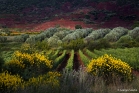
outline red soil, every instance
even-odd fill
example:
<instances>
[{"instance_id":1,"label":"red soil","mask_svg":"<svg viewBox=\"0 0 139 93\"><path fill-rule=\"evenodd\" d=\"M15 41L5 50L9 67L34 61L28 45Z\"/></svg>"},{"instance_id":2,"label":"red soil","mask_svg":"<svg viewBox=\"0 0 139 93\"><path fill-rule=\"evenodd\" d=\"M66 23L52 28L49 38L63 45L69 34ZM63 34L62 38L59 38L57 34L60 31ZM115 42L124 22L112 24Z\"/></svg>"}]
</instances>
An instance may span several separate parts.
<instances>
[{"instance_id":1,"label":"red soil","mask_svg":"<svg viewBox=\"0 0 139 93\"><path fill-rule=\"evenodd\" d=\"M60 27L63 27L71 29L75 29L75 25L79 24L84 28L91 28L91 27L95 28L95 26L90 24L84 24L83 22L79 21L73 21L66 19L61 19L57 20L45 22L35 27L32 31L38 31L47 29L51 27L55 27L56 25L60 25Z\"/></svg>"},{"instance_id":2,"label":"red soil","mask_svg":"<svg viewBox=\"0 0 139 93\"><path fill-rule=\"evenodd\" d=\"M91 28L95 29L106 28L113 28L119 26L121 26L130 29L133 23L133 21L124 21L118 18L118 16L113 17L107 21L102 21L105 15L104 13L100 13L98 16L98 20L93 20L94 18L94 16L92 14L90 20L94 22L92 23L94 24L85 24L83 21L83 19L86 17L84 16L90 12L90 11L95 10L95 8L99 10L103 9L111 11L110 10L110 9L115 10L116 4L113 2L102 2L96 5L95 3L90 3L88 4L92 4L93 8L86 7L74 9L71 12L61 12L65 10L56 10L46 7L46 9L40 10L34 7L32 8L27 8L22 11L21 14L25 15L23 16L22 16L11 14L1 14L0 17L0 24L1 24L8 27L13 28L21 28L30 32L31 31L33 32L45 30L51 27L56 27L54 26L58 25L61 27L63 27L71 29L75 29L75 25L80 25L84 28ZM120 7L119 6L119 10L120 10L118 15L124 15L122 16L129 14L135 14L139 15L139 14L137 11L137 10L132 11L130 8L130 6L126 5L128 6ZM71 8L71 6L69 2L68 2L64 5L60 7L67 7L66 11L70 8ZM29 15L28 13L31 11L38 11L40 14ZM51 17L51 19L47 20L43 20L47 17ZM73 21L73 19L78 20L80 21ZM66 5L68 6L65 6Z\"/></svg>"},{"instance_id":3,"label":"red soil","mask_svg":"<svg viewBox=\"0 0 139 93\"><path fill-rule=\"evenodd\" d=\"M128 21L126 22L122 20L119 20L119 19L115 17L114 19L114 16L111 20L104 22L102 22L99 24L100 28L111 28L111 29L115 27L120 27L118 26L124 27L130 29L131 29L132 24L133 26L133 21Z\"/></svg>"},{"instance_id":4,"label":"red soil","mask_svg":"<svg viewBox=\"0 0 139 93\"><path fill-rule=\"evenodd\" d=\"M84 67L84 65L78 53L75 53L74 55L73 68L73 69L77 71L77 69L78 71L80 67ZM69 59L70 55L68 54L67 53L64 59L60 65L58 66L57 71L61 71L66 67L68 59Z\"/></svg>"},{"instance_id":5,"label":"red soil","mask_svg":"<svg viewBox=\"0 0 139 93\"><path fill-rule=\"evenodd\" d=\"M127 22L120 20L113 20L118 18L112 18L112 20L104 22L96 21L95 24L85 24L84 22L80 21L72 21L68 19L62 19L50 21L45 22L35 26L34 29L30 30L32 31L36 31L45 30L51 27L56 27L54 26L59 25L61 27L63 27L71 29L75 29L75 25L79 24L80 25L84 28L91 28L95 29L104 28L112 28L120 26L130 29L133 23L134 22L129 21Z\"/></svg>"},{"instance_id":6,"label":"red soil","mask_svg":"<svg viewBox=\"0 0 139 93\"><path fill-rule=\"evenodd\" d=\"M84 28L91 28L96 29L105 28L109 28L113 29L112 28L120 26L123 27L130 29L131 29L131 27L134 21L124 21L115 16L116 17L112 17L110 20L106 21L102 21L103 17L103 13L101 16L101 14L97 16L100 16L98 20L96 21L92 21L95 23L93 24L86 24L82 21L76 21L70 20L73 18L78 19L82 18L80 19L83 19L83 15L79 14L72 14L72 15L57 17L56 16L53 20L47 21L46 22L35 25L34 24L34 28L30 31L38 31L47 29L51 27L55 27L56 25L60 25L58 26L63 27L71 29L75 29L75 25L77 25L77 24L82 26ZM94 17L92 16L91 16L92 18Z\"/></svg>"},{"instance_id":7,"label":"red soil","mask_svg":"<svg viewBox=\"0 0 139 93\"><path fill-rule=\"evenodd\" d=\"M80 67L79 58L76 52L74 55L73 68L74 69L77 71L79 68Z\"/></svg>"},{"instance_id":8,"label":"red soil","mask_svg":"<svg viewBox=\"0 0 139 93\"><path fill-rule=\"evenodd\" d=\"M76 54L77 56L78 61L79 59L79 65L80 63L79 67L84 67L84 64L81 59L78 53Z\"/></svg>"}]
</instances>

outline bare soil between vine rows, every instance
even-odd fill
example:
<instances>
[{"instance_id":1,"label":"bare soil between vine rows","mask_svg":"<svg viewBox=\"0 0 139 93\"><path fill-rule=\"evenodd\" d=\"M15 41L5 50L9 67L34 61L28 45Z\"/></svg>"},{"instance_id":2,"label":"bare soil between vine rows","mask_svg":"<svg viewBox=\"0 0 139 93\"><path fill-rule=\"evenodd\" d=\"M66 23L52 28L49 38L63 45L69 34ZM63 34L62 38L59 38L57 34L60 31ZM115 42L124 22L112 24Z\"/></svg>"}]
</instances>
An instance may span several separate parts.
<instances>
[{"instance_id":1,"label":"bare soil between vine rows","mask_svg":"<svg viewBox=\"0 0 139 93\"><path fill-rule=\"evenodd\" d=\"M84 65L81 59L80 58L79 54L77 53L74 54L73 69L77 71L77 69L78 71L80 67L84 67Z\"/></svg>"}]
</instances>

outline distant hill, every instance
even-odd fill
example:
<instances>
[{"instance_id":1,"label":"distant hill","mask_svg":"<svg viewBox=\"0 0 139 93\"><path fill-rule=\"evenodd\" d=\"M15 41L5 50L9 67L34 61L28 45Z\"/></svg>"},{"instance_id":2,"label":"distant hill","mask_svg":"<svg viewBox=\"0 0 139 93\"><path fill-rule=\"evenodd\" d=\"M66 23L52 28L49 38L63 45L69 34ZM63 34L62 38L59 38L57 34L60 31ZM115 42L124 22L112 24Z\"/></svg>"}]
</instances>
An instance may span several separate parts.
<instances>
[{"instance_id":1,"label":"distant hill","mask_svg":"<svg viewBox=\"0 0 139 93\"><path fill-rule=\"evenodd\" d=\"M110 27L122 26L130 28L134 22L135 21L139 21L139 1L137 0L87 0L0 0L0 27L13 28L20 28L30 30L34 29L38 31L41 30L48 28L52 26L59 25L64 27L73 28L76 24L80 24L84 27L93 27L97 28L106 27Z\"/></svg>"}]
</instances>

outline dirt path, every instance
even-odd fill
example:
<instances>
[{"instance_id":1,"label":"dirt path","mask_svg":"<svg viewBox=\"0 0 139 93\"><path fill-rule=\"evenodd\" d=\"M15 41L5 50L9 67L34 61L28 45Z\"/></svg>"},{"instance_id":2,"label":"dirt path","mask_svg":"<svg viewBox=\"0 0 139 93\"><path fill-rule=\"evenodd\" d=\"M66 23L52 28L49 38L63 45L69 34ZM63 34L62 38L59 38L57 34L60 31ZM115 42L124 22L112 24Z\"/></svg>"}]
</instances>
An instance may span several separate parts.
<instances>
[{"instance_id":1,"label":"dirt path","mask_svg":"<svg viewBox=\"0 0 139 93\"><path fill-rule=\"evenodd\" d=\"M70 56L68 55L70 54L66 54L62 63L58 66L57 71L61 71L66 67L67 63L68 60Z\"/></svg>"},{"instance_id":2,"label":"dirt path","mask_svg":"<svg viewBox=\"0 0 139 93\"><path fill-rule=\"evenodd\" d=\"M79 62L78 56L75 52L74 56L73 67L73 69L78 70L80 65Z\"/></svg>"},{"instance_id":3,"label":"dirt path","mask_svg":"<svg viewBox=\"0 0 139 93\"><path fill-rule=\"evenodd\" d=\"M86 67L85 66L78 53L77 54L80 66L82 67Z\"/></svg>"}]
</instances>

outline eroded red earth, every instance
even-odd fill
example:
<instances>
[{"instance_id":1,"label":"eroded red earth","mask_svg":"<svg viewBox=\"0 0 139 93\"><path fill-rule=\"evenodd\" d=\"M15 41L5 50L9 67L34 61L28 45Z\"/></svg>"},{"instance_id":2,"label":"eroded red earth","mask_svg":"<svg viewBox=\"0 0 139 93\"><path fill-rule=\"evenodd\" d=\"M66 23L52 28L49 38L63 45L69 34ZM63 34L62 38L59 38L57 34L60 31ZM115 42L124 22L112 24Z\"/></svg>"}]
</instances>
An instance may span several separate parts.
<instances>
[{"instance_id":1,"label":"eroded red earth","mask_svg":"<svg viewBox=\"0 0 139 93\"><path fill-rule=\"evenodd\" d=\"M80 25L84 28L91 28L95 29L106 28L112 28L120 26L123 27L130 29L133 24L133 22L136 20L123 20L118 17L122 16L133 15L137 15L137 16L139 20L139 10L135 9L132 8L132 5L117 6L116 2L102 2L98 3L90 2L86 2L86 4L91 7L78 7L72 8L72 6L70 2L68 2L62 5L60 9L55 10L54 8L46 7L42 9L38 9L38 8L34 6L27 8L23 9L20 13L16 15L14 14L0 14L0 25L11 28L20 28L25 30L34 32L39 31L41 31L49 28L52 27L58 26L67 28L71 29L75 29L75 25ZM84 22L85 16L86 15L91 11L95 11L93 10L102 11L115 11L117 14L109 19L110 20L102 20L105 18L106 14L104 12L100 12L97 16L98 18L96 21L94 15L90 15L90 19L92 23L87 24L87 23ZM30 14L33 13L35 14Z\"/></svg>"},{"instance_id":2,"label":"eroded red earth","mask_svg":"<svg viewBox=\"0 0 139 93\"><path fill-rule=\"evenodd\" d=\"M25 29L29 31L35 32L36 31L41 31L49 28L52 27L58 26L67 28L71 29L75 29L75 25L80 25L84 28L91 28L95 29L104 28L112 28L120 26L127 28L131 29L129 28L132 26L133 22L134 21L124 21L119 19L115 17L114 16L111 20L105 21L94 21L94 23L92 24L87 24L82 21L74 21L70 19L67 17L68 18L64 17L66 18L62 17L64 18L54 18L53 20L49 20L45 22L35 23L31 23L21 22L21 23L17 21L15 21L12 19L0 19L0 23L12 28L20 28Z\"/></svg>"}]
</instances>

